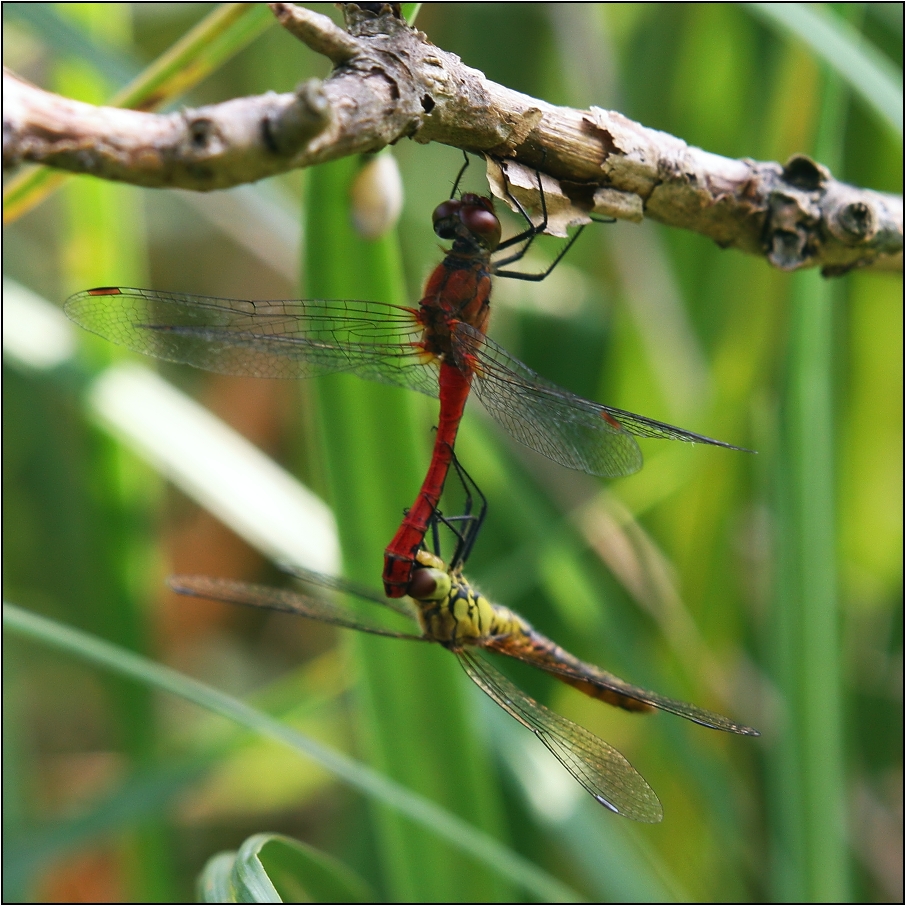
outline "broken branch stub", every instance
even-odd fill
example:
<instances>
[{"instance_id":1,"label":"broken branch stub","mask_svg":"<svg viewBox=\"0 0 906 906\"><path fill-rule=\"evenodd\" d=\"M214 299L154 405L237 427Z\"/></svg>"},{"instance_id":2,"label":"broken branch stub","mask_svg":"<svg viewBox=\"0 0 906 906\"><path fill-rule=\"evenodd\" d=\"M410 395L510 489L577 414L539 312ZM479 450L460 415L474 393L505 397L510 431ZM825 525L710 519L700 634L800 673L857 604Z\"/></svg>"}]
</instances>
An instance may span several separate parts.
<instances>
[{"instance_id":1,"label":"broken branch stub","mask_svg":"<svg viewBox=\"0 0 906 906\"><path fill-rule=\"evenodd\" d=\"M784 271L816 266L829 276L857 267L902 270L903 197L841 184L824 168L799 154L785 164L723 158L600 107L583 110L554 106L493 82L404 23L393 4L345 4L346 30L324 16L293 4L270 4L280 24L311 49L333 61L334 69L326 79L307 81L293 93L243 98L180 113L163 115L82 104L51 94L4 73L4 167L26 160L148 187L179 187L207 192L354 154L376 151L405 137L421 143L439 142L506 162L512 192L529 211L539 212L537 169L543 170L550 232L560 234L592 213L638 222L644 217L709 237L722 247L757 255ZM501 198L502 179L494 164L488 168L493 190Z\"/></svg>"}]
</instances>

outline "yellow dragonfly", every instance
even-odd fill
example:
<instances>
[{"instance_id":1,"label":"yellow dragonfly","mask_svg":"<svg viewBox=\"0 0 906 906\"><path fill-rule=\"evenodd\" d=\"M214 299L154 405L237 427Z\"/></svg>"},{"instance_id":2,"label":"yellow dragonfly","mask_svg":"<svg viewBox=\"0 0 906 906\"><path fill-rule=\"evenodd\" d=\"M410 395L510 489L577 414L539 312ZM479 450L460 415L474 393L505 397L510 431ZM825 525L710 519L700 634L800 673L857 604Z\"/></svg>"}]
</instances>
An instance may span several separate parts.
<instances>
[{"instance_id":1,"label":"yellow dragonfly","mask_svg":"<svg viewBox=\"0 0 906 906\"><path fill-rule=\"evenodd\" d=\"M505 606L491 603L464 578L459 569L449 569L437 555L422 549L408 589L410 605L403 599L390 599L349 582L303 570L294 573L307 584L356 596L386 607L418 622L422 634L398 632L364 619L337 602L293 591L204 576L172 576L170 586L181 594L287 612L339 626L389 637L439 643L455 654L470 679L500 707L535 734L570 773L600 803L616 813L641 822L656 823L664 817L661 803L647 782L617 750L587 730L532 699L475 652L479 648L497 652L535 666L592 697L630 711L646 712L658 709L679 715L703 726L747 736L758 736L759 732L710 711L634 686L595 666L578 659L535 630L526 620Z\"/></svg>"}]
</instances>

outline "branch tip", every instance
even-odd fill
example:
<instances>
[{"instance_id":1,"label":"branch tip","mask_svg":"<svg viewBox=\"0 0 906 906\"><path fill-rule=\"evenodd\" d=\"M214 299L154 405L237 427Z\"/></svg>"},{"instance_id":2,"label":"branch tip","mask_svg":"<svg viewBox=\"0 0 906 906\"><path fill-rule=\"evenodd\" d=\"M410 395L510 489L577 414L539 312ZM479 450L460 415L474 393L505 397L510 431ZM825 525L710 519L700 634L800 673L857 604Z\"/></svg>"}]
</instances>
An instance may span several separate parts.
<instances>
[{"instance_id":1,"label":"branch tip","mask_svg":"<svg viewBox=\"0 0 906 906\"><path fill-rule=\"evenodd\" d=\"M824 166L799 153L782 164L721 157L604 108L575 109L554 106L491 81L399 19L393 4L345 4L348 32L323 15L289 3L273 3L270 9L288 31L336 64L329 78L305 82L292 93L240 98L182 114L157 115L80 103L45 92L4 71L4 166L26 160L148 187L177 187L205 191L251 182L294 169L373 151L406 137L503 157L528 169L521 179L513 169L511 182L530 195L537 192L537 167L557 181L563 192L547 191L552 224L563 231L591 210L631 222L645 217L708 237L720 246L756 255L785 270L819 266L829 276L864 267L890 271L903 269L903 197L839 183Z\"/></svg>"},{"instance_id":2,"label":"branch tip","mask_svg":"<svg viewBox=\"0 0 906 906\"><path fill-rule=\"evenodd\" d=\"M270 8L281 26L312 50L328 58L337 66L347 63L362 52L358 41L339 27L328 17L291 3L269 3Z\"/></svg>"}]
</instances>

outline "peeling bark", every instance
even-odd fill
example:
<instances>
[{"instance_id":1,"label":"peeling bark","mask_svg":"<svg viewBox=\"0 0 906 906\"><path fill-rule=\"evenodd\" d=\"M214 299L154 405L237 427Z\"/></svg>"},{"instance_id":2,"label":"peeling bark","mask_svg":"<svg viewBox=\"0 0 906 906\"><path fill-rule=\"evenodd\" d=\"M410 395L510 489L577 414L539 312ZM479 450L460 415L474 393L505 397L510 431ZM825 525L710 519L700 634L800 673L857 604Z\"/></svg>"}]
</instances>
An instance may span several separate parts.
<instances>
[{"instance_id":1,"label":"peeling bark","mask_svg":"<svg viewBox=\"0 0 906 906\"><path fill-rule=\"evenodd\" d=\"M521 175L518 168L541 169L560 184L544 188L552 212L550 231L557 232L596 213L637 222L644 217L709 236L720 246L758 255L783 271L816 266L831 277L857 267L902 270L903 197L841 184L824 167L799 154L784 164L728 159L691 146L674 136L643 126L612 110L558 108L490 81L398 18L390 6L346 4L347 31L323 16L293 4L274 3L270 6L283 28L336 65L328 79L307 81L290 94L269 93L164 115L90 105L53 95L4 71L4 168L28 161L148 187L211 191L358 153L372 152L407 137L422 143L439 142L508 162L508 177L528 207L537 202L537 177Z\"/></svg>"}]
</instances>

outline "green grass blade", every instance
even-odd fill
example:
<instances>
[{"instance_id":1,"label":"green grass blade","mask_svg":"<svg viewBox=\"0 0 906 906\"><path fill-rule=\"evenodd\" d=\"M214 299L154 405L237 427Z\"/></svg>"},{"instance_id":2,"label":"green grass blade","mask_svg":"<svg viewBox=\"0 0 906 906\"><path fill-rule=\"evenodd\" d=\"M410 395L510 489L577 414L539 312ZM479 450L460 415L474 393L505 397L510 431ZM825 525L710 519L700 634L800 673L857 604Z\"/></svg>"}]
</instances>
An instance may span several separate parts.
<instances>
[{"instance_id":1,"label":"green grass blade","mask_svg":"<svg viewBox=\"0 0 906 906\"><path fill-rule=\"evenodd\" d=\"M237 853L237 864L246 864L253 872L264 872L284 902L349 903L366 903L375 901L375 896L366 883L340 861L313 847L281 834L257 834L244 842Z\"/></svg>"},{"instance_id":2,"label":"green grass blade","mask_svg":"<svg viewBox=\"0 0 906 906\"><path fill-rule=\"evenodd\" d=\"M846 790L844 781L835 543L831 396L833 291L817 274L796 274L790 297L792 311L788 381L777 478L780 557L778 575L776 669L788 710L782 726L784 739L779 748L781 781L789 794L780 811L789 847L782 860L789 866L778 875L779 899L803 897L807 901L847 902Z\"/></svg>"},{"instance_id":3,"label":"green grass blade","mask_svg":"<svg viewBox=\"0 0 906 906\"><path fill-rule=\"evenodd\" d=\"M273 17L266 5L253 3L232 3L219 6L131 82L112 97L107 105L147 111L157 110L196 85L243 48L273 23ZM12 222L32 208L69 179L71 175L52 168L37 166L23 171L7 185L4 191L4 223Z\"/></svg>"},{"instance_id":4,"label":"green grass blade","mask_svg":"<svg viewBox=\"0 0 906 906\"><path fill-rule=\"evenodd\" d=\"M42 42L62 58L79 58L91 60L97 72L104 78L116 84L131 82L139 73L140 67L131 55L98 40L70 18L63 15L51 4L36 3L10 5L3 10L6 23L19 21L25 24L30 30L39 34Z\"/></svg>"},{"instance_id":5,"label":"green grass blade","mask_svg":"<svg viewBox=\"0 0 906 906\"><path fill-rule=\"evenodd\" d=\"M245 840L237 852L221 853L209 860L201 873L197 887L201 901L209 903L278 903L282 902L347 903L362 903L375 902L374 894L363 881L342 863L309 845L280 834L260 833Z\"/></svg>"},{"instance_id":6,"label":"green grass blade","mask_svg":"<svg viewBox=\"0 0 906 906\"><path fill-rule=\"evenodd\" d=\"M8 629L110 669L123 676L181 697L247 728L289 746L310 758L355 789L401 813L542 900L556 902L574 902L580 899L577 893L485 834L451 813L366 766L313 740L238 700L176 671L112 644L5 602L3 608L4 626Z\"/></svg>"},{"instance_id":7,"label":"green grass blade","mask_svg":"<svg viewBox=\"0 0 906 906\"><path fill-rule=\"evenodd\" d=\"M835 514L833 382L836 370L833 333L840 286L809 271L794 274L791 284L791 315L776 484L781 568L778 573L777 627L782 631L777 663L788 710L784 724L782 781L792 795L781 811L792 846L787 857L787 871L780 874L778 896L815 902L848 902L851 896L847 823L847 791L845 778ZM847 92L832 70L826 77L820 103L814 151L816 158L835 168L842 162Z\"/></svg>"},{"instance_id":8,"label":"green grass blade","mask_svg":"<svg viewBox=\"0 0 906 906\"><path fill-rule=\"evenodd\" d=\"M260 748L256 737L232 725L214 733L202 724L195 736L194 753L185 755L159 755L151 765L141 765L122 779L117 786L82 810L61 820L11 821L6 833L3 852L8 862L3 883L12 889L26 889L27 881L47 863L57 861L97 843L98 838L109 838L150 817L165 812L171 803L188 796L222 767L252 748ZM251 698L252 705L286 722L301 722L321 714L347 692L350 678L338 662L325 671L322 662L316 661L313 667L303 670L301 682L298 672L290 673ZM10 732L23 724L21 716L14 722L18 706L10 692L21 687L22 670L17 649L7 658L6 717ZM8 752L6 762L5 811L8 821L14 814L12 764Z\"/></svg>"},{"instance_id":9,"label":"green grass blade","mask_svg":"<svg viewBox=\"0 0 906 906\"><path fill-rule=\"evenodd\" d=\"M480 743L458 666L452 658L439 658L432 648L411 646L388 659L386 647L358 635L352 640L361 672L362 744L380 770L426 795L438 796L445 806L493 834L500 833L500 801L492 763ZM428 422L416 418L419 403L431 407L433 423L437 405L410 393L341 376L313 382L311 392L317 401L325 445L325 467L349 576L376 585L382 568L382 553L416 493L428 462L423 450L431 439ZM354 233L349 212L349 189L360 166L356 160L343 160L311 170L304 232L307 238L304 295L320 298L356 298L412 305L405 291L395 233L376 241L365 241ZM392 899L433 900L507 899L512 895L498 880L477 867L466 870L433 840L385 810L376 815L377 836Z\"/></svg>"},{"instance_id":10,"label":"green grass blade","mask_svg":"<svg viewBox=\"0 0 906 906\"><path fill-rule=\"evenodd\" d=\"M149 510L158 487L149 473L108 436L89 425L84 433L85 451L78 479L69 490L76 503L76 522L68 529L79 534L84 550L54 556L62 574L72 577L65 596L74 607L83 628L131 649L146 652L152 645L147 615L130 583L129 562L138 562L153 546L136 516ZM70 252L65 283L79 285L99 269L120 274L125 281L145 282L147 272L143 206L130 188L95 180L79 180L61 197L60 240ZM128 897L140 900L170 900L174 895L174 843L167 817L159 813L133 825L123 837L123 851L119 863ZM157 718L150 690L110 675L103 677L105 702L125 754L132 765L143 765L153 760ZM94 39L129 47L133 32L132 9L126 6L101 7L78 4L59 8L60 15L78 22ZM111 91L90 60L62 59L51 72L53 87L62 94L99 102ZM124 483L109 482L109 474L120 469ZM124 218L124 196L129 196L128 213ZM98 570L84 569L87 560Z\"/></svg>"},{"instance_id":11,"label":"green grass blade","mask_svg":"<svg viewBox=\"0 0 906 906\"><path fill-rule=\"evenodd\" d=\"M793 3L748 3L747 5L755 14L775 27L803 42L825 64L847 82L850 87L903 139L903 73L886 57L872 45L846 20L829 12L817 4Z\"/></svg>"},{"instance_id":12,"label":"green grass blade","mask_svg":"<svg viewBox=\"0 0 906 906\"><path fill-rule=\"evenodd\" d=\"M133 81L115 94L110 105L141 110L158 109L169 101L191 89L246 46L274 23L273 15L266 5L254 3L226 3L220 5L149 66Z\"/></svg>"},{"instance_id":13,"label":"green grass blade","mask_svg":"<svg viewBox=\"0 0 906 906\"><path fill-rule=\"evenodd\" d=\"M240 902L233 881L233 867L235 863L235 852L222 852L212 857L208 860L199 876L196 887L197 900L202 903L214 903L223 904Z\"/></svg>"},{"instance_id":14,"label":"green grass blade","mask_svg":"<svg viewBox=\"0 0 906 906\"><path fill-rule=\"evenodd\" d=\"M401 14L409 25L414 25L419 11L423 3L403 3L401 6Z\"/></svg>"},{"instance_id":15,"label":"green grass blade","mask_svg":"<svg viewBox=\"0 0 906 906\"><path fill-rule=\"evenodd\" d=\"M266 841L266 835L260 834L245 841L236 854L231 870L233 886L236 891L238 903L279 903L283 901L258 856L260 847Z\"/></svg>"}]
</instances>

